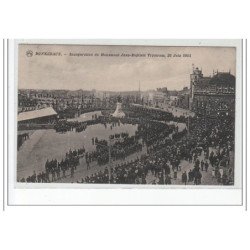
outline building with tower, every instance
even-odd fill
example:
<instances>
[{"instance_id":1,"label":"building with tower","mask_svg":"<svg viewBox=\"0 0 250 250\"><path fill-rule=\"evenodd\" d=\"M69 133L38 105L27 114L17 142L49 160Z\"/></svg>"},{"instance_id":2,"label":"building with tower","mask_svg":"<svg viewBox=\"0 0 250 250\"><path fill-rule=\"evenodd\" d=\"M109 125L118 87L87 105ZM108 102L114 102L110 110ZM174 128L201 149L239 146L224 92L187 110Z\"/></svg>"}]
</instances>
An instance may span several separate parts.
<instances>
[{"instance_id":1,"label":"building with tower","mask_svg":"<svg viewBox=\"0 0 250 250\"><path fill-rule=\"evenodd\" d=\"M227 115L234 116L235 108L235 76L229 72L225 72L213 71L213 76L204 76L201 69L193 67L193 71L190 77L190 95L189 108L193 111L198 115L207 115L212 117L214 116Z\"/></svg>"}]
</instances>

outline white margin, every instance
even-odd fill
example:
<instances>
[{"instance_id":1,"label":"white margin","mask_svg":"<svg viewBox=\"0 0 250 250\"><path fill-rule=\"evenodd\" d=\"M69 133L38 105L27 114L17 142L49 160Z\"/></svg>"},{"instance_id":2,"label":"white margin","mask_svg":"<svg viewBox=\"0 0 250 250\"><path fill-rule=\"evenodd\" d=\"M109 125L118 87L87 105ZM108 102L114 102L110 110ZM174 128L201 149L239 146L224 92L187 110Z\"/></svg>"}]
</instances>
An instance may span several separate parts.
<instances>
[{"instance_id":1,"label":"white margin","mask_svg":"<svg viewBox=\"0 0 250 250\"><path fill-rule=\"evenodd\" d=\"M9 205L242 205L242 123L242 69L241 40L179 40L170 39L166 40L10 40L9 49L9 101L8 105L9 119L9 132L8 136L9 144L9 177L8 181L9 189ZM18 43L31 44L67 44L90 45L136 45L159 46L207 46L236 47L236 105L235 158L235 184L233 187L215 186L183 187L185 186L164 186L160 185L156 186L118 185L90 185L86 184L82 185L76 184L46 184L46 188L42 188L40 184L22 184L16 187L16 134L17 124L16 119L17 115L17 74L18 70L17 55Z\"/></svg>"}]
</instances>

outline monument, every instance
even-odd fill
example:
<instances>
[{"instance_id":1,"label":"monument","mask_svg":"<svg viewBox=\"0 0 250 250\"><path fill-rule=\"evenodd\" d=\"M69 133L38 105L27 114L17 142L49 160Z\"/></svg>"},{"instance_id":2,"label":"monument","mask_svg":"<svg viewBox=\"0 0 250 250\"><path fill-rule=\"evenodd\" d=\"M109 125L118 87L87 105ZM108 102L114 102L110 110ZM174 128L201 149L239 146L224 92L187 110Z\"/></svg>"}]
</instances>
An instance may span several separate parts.
<instances>
[{"instance_id":1,"label":"monument","mask_svg":"<svg viewBox=\"0 0 250 250\"><path fill-rule=\"evenodd\" d=\"M121 99L122 98L118 97L116 109L114 113L113 112L112 116L117 118L121 118L125 117L125 114L122 109L122 104Z\"/></svg>"}]
</instances>

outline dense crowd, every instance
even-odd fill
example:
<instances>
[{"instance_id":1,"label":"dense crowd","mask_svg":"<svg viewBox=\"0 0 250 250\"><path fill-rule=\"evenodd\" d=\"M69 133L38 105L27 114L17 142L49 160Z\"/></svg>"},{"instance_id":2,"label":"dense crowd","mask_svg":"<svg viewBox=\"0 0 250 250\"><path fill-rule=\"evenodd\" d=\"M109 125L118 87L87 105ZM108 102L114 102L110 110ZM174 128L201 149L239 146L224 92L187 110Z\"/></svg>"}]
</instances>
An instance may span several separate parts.
<instances>
[{"instance_id":1,"label":"dense crowd","mask_svg":"<svg viewBox=\"0 0 250 250\"><path fill-rule=\"evenodd\" d=\"M139 117L143 119L153 120L162 121L169 121L173 120L173 116L172 113L155 108L147 107L145 107L141 105L132 105L129 110L128 115L128 117L135 118L137 118L139 113Z\"/></svg>"},{"instance_id":2,"label":"dense crowd","mask_svg":"<svg viewBox=\"0 0 250 250\"><path fill-rule=\"evenodd\" d=\"M143 139L144 139L148 149L148 154L138 157L134 160L130 161L124 161L123 163L119 164L111 169L111 177L109 181L108 167L104 171L100 171L92 175L82 179L81 182L92 183L104 183L111 182L109 183L132 184L145 184L147 175L149 171L155 176L159 179L159 184L171 184L170 171L170 167L171 165L173 170L179 170L180 158L174 152L170 152L170 158L165 157L166 152L162 152L160 156L159 154L163 146L171 145L172 140L168 137L170 133L174 133L174 135L183 135L188 131L184 130L179 133L177 127L170 129L166 124L153 122L151 123L145 124L138 126L138 130L137 133L141 135Z\"/></svg>"},{"instance_id":3,"label":"dense crowd","mask_svg":"<svg viewBox=\"0 0 250 250\"><path fill-rule=\"evenodd\" d=\"M216 118L212 119L205 117L192 117L188 123L186 117L178 118L182 121L185 120L189 127L179 132L178 125L169 125L164 122L165 117L161 117L163 113L156 111L147 116L146 114L126 117L119 120L111 117L99 117L87 122L74 122L62 121L55 126L56 132L69 131L73 130L80 132L86 129L88 125L99 123L103 124L107 129L107 124L111 124L110 129L116 126L120 126L120 123L137 124L137 130L132 137L127 133L115 134L111 136L110 140L101 140L97 138L92 138L92 144L96 146L94 151L86 153L84 148L68 152L63 160L59 161L55 160L56 159L45 162L45 171L36 175L36 173L20 181L27 182L53 182L61 179L67 176L74 177L74 172L79 164L81 158L85 158L87 169L91 168L91 162L96 162L98 166L106 165L105 168L96 169L95 173L85 177L78 179L78 182L85 183L108 183L131 184L172 184L173 180L177 179L177 173L181 171L181 180L183 184L192 183L196 185L202 184L202 172L212 168L213 178L217 179L218 183L225 185L230 185L234 183L234 170L231 166L230 161L230 152L234 152L234 118L230 116L226 116L221 119ZM138 154L137 158L133 160L127 160L127 156L142 151L145 146L147 150L147 154ZM184 160L192 164L192 168L187 172L182 170L181 162ZM121 160L120 164L107 166L112 158L112 161Z\"/></svg>"},{"instance_id":4,"label":"dense crowd","mask_svg":"<svg viewBox=\"0 0 250 250\"><path fill-rule=\"evenodd\" d=\"M128 133L112 134L109 141L105 140L101 140L97 138L92 138L92 144L96 146L96 150L89 152L85 152L85 148L71 151L71 149L66 155L62 162L55 159L45 163L45 171L38 174L35 173L32 175L22 179L21 182L53 182L66 177L66 173L69 171L71 177L79 162L79 158L84 156L87 165L87 169L89 169L92 162L96 162L100 166L107 164L111 160L125 160L127 156L142 151L143 145L150 147L151 144L159 138L163 138L173 132L173 126L169 126L166 124L153 121L147 121L140 119L138 122L130 119L123 119L122 123L132 123L138 125L138 129L134 135L130 137ZM113 127L120 126L121 121L114 119L106 119L103 123L107 129L107 121L110 127L111 131ZM110 153L109 150L109 145L110 147Z\"/></svg>"},{"instance_id":5,"label":"dense crowd","mask_svg":"<svg viewBox=\"0 0 250 250\"><path fill-rule=\"evenodd\" d=\"M192 129L189 135L186 129L180 132L175 129L171 140L169 137L164 136L164 133L158 133L155 139L148 143L148 154L140 157L132 161L126 161L118 165L111 168L111 174L109 178L108 168L77 181L84 183L105 183L136 184L142 184L149 183L146 179L149 172L154 176L152 184L171 184L171 180L177 178L177 172L181 170L181 160L185 160L193 164L193 168L188 172L184 171L181 176L183 184L191 183L198 185L202 184L202 172L211 168L213 177L217 179L218 183L225 185L232 185L234 181L234 171L230 164L230 154L234 149L234 119L231 117L226 117L223 119L216 119L206 120L196 117L191 120ZM204 155L204 159L200 160L200 155Z\"/></svg>"},{"instance_id":6,"label":"dense crowd","mask_svg":"<svg viewBox=\"0 0 250 250\"><path fill-rule=\"evenodd\" d=\"M86 122L82 122L72 121L60 120L62 121L58 121L57 124L55 124L54 128L56 132L61 133L65 133L69 131L81 132L85 130L87 128L87 124Z\"/></svg>"},{"instance_id":7,"label":"dense crowd","mask_svg":"<svg viewBox=\"0 0 250 250\"><path fill-rule=\"evenodd\" d=\"M69 131L71 131L78 132L78 133L86 130L88 126L99 124L103 124L107 129L107 124L110 124L111 122L111 129L115 126L120 126L120 122L118 119L107 116L107 117L102 116L92 115L92 119L85 121L71 121L63 119L64 120L59 120L54 126L55 131L59 133L65 133Z\"/></svg>"}]
</instances>

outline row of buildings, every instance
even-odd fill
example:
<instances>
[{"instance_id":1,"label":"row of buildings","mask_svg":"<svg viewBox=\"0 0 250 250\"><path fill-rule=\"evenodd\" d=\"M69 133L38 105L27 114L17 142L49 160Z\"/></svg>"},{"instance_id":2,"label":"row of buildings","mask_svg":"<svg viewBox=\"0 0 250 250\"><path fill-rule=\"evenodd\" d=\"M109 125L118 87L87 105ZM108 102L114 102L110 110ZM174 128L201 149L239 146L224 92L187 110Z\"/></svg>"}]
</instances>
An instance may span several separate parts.
<instances>
[{"instance_id":1,"label":"row of buildings","mask_svg":"<svg viewBox=\"0 0 250 250\"><path fill-rule=\"evenodd\" d=\"M165 94L161 92L157 91L152 91L142 92L138 91L116 92L105 92L93 90L91 91L87 91L79 90L75 91L51 90L28 90L24 89L18 91L18 113L23 112L41 109L51 107L59 113L68 110L100 109L99 108L109 109L116 107L117 96L120 96L125 107L133 103L143 104L151 106L157 106L165 101Z\"/></svg>"},{"instance_id":2,"label":"row of buildings","mask_svg":"<svg viewBox=\"0 0 250 250\"><path fill-rule=\"evenodd\" d=\"M161 92L165 94L165 97L158 100L154 105L163 108L165 104L172 106L190 110L199 115L204 115L213 117L217 116L226 115L235 116L235 103L236 85L236 81L235 76L230 73L232 72L225 72L213 71L213 74L210 76L204 76L202 70L197 67L193 67L192 73L190 75L190 88L185 87L180 91L168 91L167 88L157 89Z\"/></svg>"},{"instance_id":3,"label":"row of buildings","mask_svg":"<svg viewBox=\"0 0 250 250\"><path fill-rule=\"evenodd\" d=\"M84 91L80 90L78 91L56 90L28 90L19 90L18 95L18 112L22 112L52 107L59 112L68 109L76 109L92 107L97 107L101 105L101 98L95 95L95 91Z\"/></svg>"},{"instance_id":4,"label":"row of buildings","mask_svg":"<svg viewBox=\"0 0 250 250\"><path fill-rule=\"evenodd\" d=\"M160 88L156 90L146 91L132 91L118 93L109 91L107 92L93 90L91 91L77 90L73 91L67 90L19 90L18 95L18 113L51 107L59 114L69 112L73 114L78 114L85 110L98 109L114 109L116 106L117 96L120 96L124 107L128 107L133 103L158 108L163 108L167 106L172 106L193 111L194 112L199 115L209 115L213 116L222 114L230 115L234 115L235 109L235 77L229 72L213 72L213 76L204 76L201 69L195 67L190 75L190 88L186 87L179 91L171 91L166 88Z\"/></svg>"}]
</instances>

